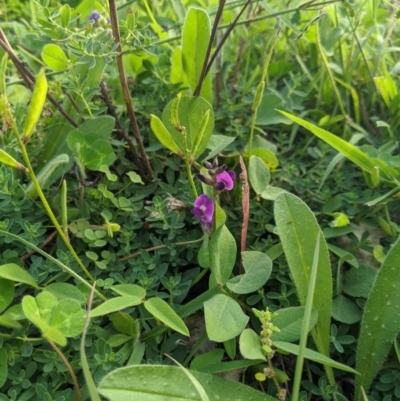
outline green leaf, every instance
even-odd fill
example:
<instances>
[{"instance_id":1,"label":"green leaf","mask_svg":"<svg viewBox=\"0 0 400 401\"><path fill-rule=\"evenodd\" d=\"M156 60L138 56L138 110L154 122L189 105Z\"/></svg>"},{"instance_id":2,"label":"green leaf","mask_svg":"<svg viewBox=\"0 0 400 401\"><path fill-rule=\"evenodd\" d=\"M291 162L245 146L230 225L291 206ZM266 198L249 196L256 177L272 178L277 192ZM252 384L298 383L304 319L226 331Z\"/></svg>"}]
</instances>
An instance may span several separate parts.
<instances>
[{"instance_id":1,"label":"green leaf","mask_svg":"<svg viewBox=\"0 0 400 401\"><path fill-rule=\"evenodd\" d=\"M151 298L144 303L144 306L148 312L154 316L155 318L174 330L186 336L189 336L189 331L187 327L181 318L177 314L163 299L159 298Z\"/></svg>"},{"instance_id":2,"label":"green leaf","mask_svg":"<svg viewBox=\"0 0 400 401\"><path fill-rule=\"evenodd\" d=\"M82 333L84 325L85 319L85 312L80 306L79 302L72 299L66 299L59 301L52 312L51 318L48 324L53 328L60 331L65 337L74 337Z\"/></svg>"},{"instance_id":3,"label":"green leaf","mask_svg":"<svg viewBox=\"0 0 400 401\"><path fill-rule=\"evenodd\" d=\"M86 134L77 130L69 134L67 141L70 148L75 154L81 164L90 170L99 170L102 165L110 166L114 162L116 157L111 145L108 141L102 139L98 139L98 135L94 133L90 133Z\"/></svg>"},{"instance_id":4,"label":"green leaf","mask_svg":"<svg viewBox=\"0 0 400 401\"><path fill-rule=\"evenodd\" d=\"M199 8L190 8L186 16L182 32L182 64L189 84L193 92L194 92L198 84L205 58L211 31L211 26L210 19L206 11ZM204 81L200 95L212 104L211 75L207 74Z\"/></svg>"},{"instance_id":5,"label":"green leaf","mask_svg":"<svg viewBox=\"0 0 400 401\"><path fill-rule=\"evenodd\" d=\"M371 173L376 164L363 152L358 148L346 141L337 136L302 119L285 112L278 111L283 115L300 125L307 129L319 138L323 140L335 149L340 152L350 160L362 169L370 173Z\"/></svg>"},{"instance_id":6,"label":"green leaf","mask_svg":"<svg viewBox=\"0 0 400 401\"><path fill-rule=\"evenodd\" d=\"M175 142L172 136L164 125L162 121L155 115L151 114L150 117L150 125L153 132L156 137L163 146L171 151L176 154L180 154L181 152Z\"/></svg>"},{"instance_id":7,"label":"green leaf","mask_svg":"<svg viewBox=\"0 0 400 401\"><path fill-rule=\"evenodd\" d=\"M240 306L235 300L223 294L218 294L213 297L204 303L204 309L207 334L210 340L218 342L223 342L235 337L243 331L249 319L249 317L245 315Z\"/></svg>"},{"instance_id":8,"label":"green leaf","mask_svg":"<svg viewBox=\"0 0 400 401\"><path fill-rule=\"evenodd\" d=\"M310 349L306 348L304 355L305 358L322 364L333 368L353 373L354 374L360 375L360 373L348 366L335 361L318 352L314 351ZM274 345L280 350L291 353L291 354L298 355L299 351L299 345L285 342L274 342Z\"/></svg>"},{"instance_id":9,"label":"green leaf","mask_svg":"<svg viewBox=\"0 0 400 401\"><path fill-rule=\"evenodd\" d=\"M289 124L290 120L282 116L276 109L284 107L284 99L280 96L276 94L266 91L259 106L257 114L256 125L273 125L282 123L285 124Z\"/></svg>"},{"instance_id":10,"label":"green leaf","mask_svg":"<svg viewBox=\"0 0 400 401\"><path fill-rule=\"evenodd\" d=\"M140 175L133 171L129 171L131 172L127 172L126 175L128 175L128 176L133 183L138 183L142 185L144 185L144 183L141 178Z\"/></svg>"},{"instance_id":11,"label":"green leaf","mask_svg":"<svg viewBox=\"0 0 400 401\"><path fill-rule=\"evenodd\" d=\"M361 319L361 312L358 306L352 301L346 297L340 294L333 299L332 304L332 317L336 320L343 323L350 324L358 323Z\"/></svg>"},{"instance_id":12,"label":"green leaf","mask_svg":"<svg viewBox=\"0 0 400 401\"><path fill-rule=\"evenodd\" d=\"M201 401L201 397L197 392L193 384L183 371L177 367L172 366L154 365L134 365L115 370L106 376L99 384L99 392L112 401ZM246 385L195 371L189 371L203 387L208 396L211 401L225 400L234 401L241 401L245 400L254 401L276 401L276 399L263 393L257 391Z\"/></svg>"},{"instance_id":13,"label":"green leaf","mask_svg":"<svg viewBox=\"0 0 400 401\"><path fill-rule=\"evenodd\" d=\"M229 289L237 294L247 294L256 291L266 283L270 276L272 269L272 261L265 253L254 251L246 251L242 253L243 263L245 274L233 277L225 283Z\"/></svg>"},{"instance_id":14,"label":"green leaf","mask_svg":"<svg viewBox=\"0 0 400 401\"><path fill-rule=\"evenodd\" d=\"M90 318L101 316L115 312L120 311L126 308L138 305L142 303L142 301L139 297L135 296L120 296L106 301L97 307L91 310L90 314Z\"/></svg>"},{"instance_id":15,"label":"green leaf","mask_svg":"<svg viewBox=\"0 0 400 401\"><path fill-rule=\"evenodd\" d=\"M211 237L209 247L211 272L213 273L218 284L223 285L227 282L232 272L236 259L237 247L235 239L225 225L221 225Z\"/></svg>"},{"instance_id":16,"label":"green leaf","mask_svg":"<svg viewBox=\"0 0 400 401\"><path fill-rule=\"evenodd\" d=\"M51 293L43 292L35 298L31 296L25 296L22 301L22 305L23 311L27 319L37 326L43 334L43 336L60 345L65 346L67 341L64 335L59 330L51 328L48 322L51 317L51 313L57 302L56 298Z\"/></svg>"},{"instance_id":17,"label":"green leaf","mask_svg":"<svg viewBox=\"0 0 400 401\"><path fill-rule=\"evenodd\" d=\"M273 324L280 329L280 332L274 332L271 337L271 340L274 341L294 342L300 339L303 324L305 309L305 307L290 307L276 311L277 316L273 318ZM309 329L310 330L314 327L318 320L318 312L316 309L312 309L311 318Z\"/></svg>"},{"instance_id":18,"label":"green leaf","mask_svg":"<svg viewBox=\"0 0 400 401\"><path fill-rule=\"evenodd\" d=\"M1 278L0 279L0 313L4 311L11 303L14 297L14 285L13 281Z\"/></svg>"},{"instance_id":19,"label":"green leaf","mask_svg":"<svg viewBox=\"0 0 400 401\"><path fill-rule=\"evenodd\" d=\"M263 160L267 168L272 169L278 168L279 162L276 156L272 150L267 148L254 148L252 151L252 155L256 156ZM250 156L247 150L245 153L244 151L243 157L247 158Z\"/></svg>"},{"instance_id":20,"label":"green leaf","mask_svg":"<svg viewBox=\"0 0 400 401\"><path fill-rule=\"evenodd\" d=\"M69 150L66 144L66 140L70 132L76 129L60 114L55 117L53 124L47 133L42 144L40 156L37 160L39 172L45 166L47 162L60 154L65 153ZM105 65L105 57L97 57L95 67L90 69L90 64L75 64L71 72L73 76L87 77L85 83L85 87L88 91L99 87ZM72 101L66 96L63 106L64 110L75 120L79 121L79 116L76 107L81 110L85 110L86 106L81 98L80 94L72 94ZM113 118L102 116L86 122L78 127L85 133L97 133L102 137L102 130L93 130L89 124L101 118L103 122L107 120L114 121ZM85 95L85 103L90 101L94 94ZM68 156L72 156L72 152L68 152Z\"/></svg>"},{"instance_id":21,"label":"green leaf","mask_svg":"<svg viewBox=\"0 0 400 401\"><path fill-rule=\"evenodd\" d=\"M48 44L43 47L41 56L46 65L52 69L56 71L63 71L68 68L69 62L67 57L61 47L55 44Z\"/></svg>"},{"instance_id":22,"label":"green leaf","mask_svg":"<svg viewBox=\"0 0 400 401\"><path fill-rule=\"evenodd\" d=\"M112 315L112 323L116 330L129 336L132 337L136 338L138 336L139 332L139 326L137 322L132 317L127 314L122 312L119 312Z\"/></svg>"},{"instance_id":23,"label":"green leaf","mask_svg":"<svg viewBox=\"0 0 400 401\"><path fill-rule=\"evenodd\" d=\"M15 320L8 316L4 315L0 315L0 326L15 329L13 328L18 329L22 328L22 325Z\"/></svg>"},{"instance_id":24,"label":"green leaf","mask_svg":"<svg viewBox=\"0 0 400 401\"><path fill-rule=\"evenodd\" d=\"M267 360L265 354L262 349L262 343L259 335L253 330L248 328L243 331L240 336L239 340L239 344L240 352L244 358L255 360Z\"/></svg>"},{"instance_id":25,"label":"green leaf","mask_svg":"<svg viewBox=\"0 0 400 401\"><path fill-rule=\"evenodd\" d=\"M1 348L0 349L0 388L5 384L7 379L8 373L8 359L7 350L3 347Z\"/></svg>"},{"instance_id":26,"label":"green leaf","mask_svg":"<svg viewBox=\"0 0 400 401\"><path fill-rule=\"evenodd\" d=\"M51 181L54 180L53 174L59 167L68 163L69 163L69 156L65 154L60 154L48 162L36 177L39 184L42 189L44 188L46 184L49 185L49 179L51 183ZM38 194L35 186L32 180L28 185L25 190L26 197L30 199L34 199Z\"/></svg>"},{"instance_id":27,"label":"green leaf","mask_svg":"<svg viewBox=\"0 0 400 401\"><path fill-rule=\"evenodd\" d=\"M355 401L361 400L361 387L367 392L372 382L372 381L381 368L392 346L393 342L400 330L399 308L400 302L400 271L399 267L400 253L400 239L395 244L390 250L378 272L374 285L365 306L361 327L356 358L356 368L360 373L360 377L356 377L356 390Z\"/></svg>"},{"instance_id":28,"label":"green leaf","mask_svg":"<svg viewBox=\"0 0 400 401\"><path fill-rule=\"evenodd\" d=\"M0 163L2 163L18 169L24 171L28 171L27 168L17 161L10 155L6 152L4 150L0 149Z\"/></svg>"},{"instance_id":29,"label":"green leaf","mask_svg":"<svg viewBox=\"0 0 400 401\"><path fill-rule=\"evenodd\" d=\"M181 126L185 127L186 132L187 150L192 153L199 135L201 136L196 151L196 157L200 156L206 149L214 128L214 115L211 104L201 97L196 97L182 96L178 102L177 117ZM162 117L162 122L182 154L186 154L185 140L182 132L178 132L172 119L172 111L176 104L176 98L168 103L163 112ZM209 117L206 121L206 125L204 118L209 113Z\"/></svg>"},{"instance_id":30,"label":"green leaf","mask_svg":"<svg viewBox=\"0 0 400 401\"><path fill-rule=\"evenodd\" d=\"M222 361L222 359L225 353L223 349L219 348L217 348L203 354L201 354L195 357L192 361L189 368L197 371L207 373L207 368L212 365L216 364Z\"/></svg>"},{"instance_id":31,"label":"green leaf","mask_svg":"<svg viewBox=\"0 0 400 401\"><path fill-rule=\"evenodd\" d=\"M270 172L262 159L254 155L250 157L249 166L249 180L252 187L255 192L259 195L265 191L270 181Z\"/></svg>"},{"instance_id":32,"label":"green leaf","mask_svg":"<svg viewBox=\"0 0 400 401\"><path fill-rule=\"evenodd\" d=\"M178 45L173 51L171 58L170 82L172 85L176 85L180 84L180 88L186 88L189 86L188 84L186 75L183 69L182 60L182 49Z\"/></svg>"},{"instance_id":33,"label":"green leaf","mask_svg":"<svg viewBox=\"0 0 400 401\"><path fill-rule=\"evenodd\" d=\"M204 161L213 158L218 155L221 151L226 149L229 144L233 142L233 141L237 138L228 136L222 135L213 134L210 138L208 142L207 147L210 151L207 155L203 160Z\"/></svg>"},{"instance_id":34,"label":"green leaf","mask_svg":"<svg viewBox=\"0 0 400 401\"><path fill-rule=\"evenodd\" d=\"M268 200L275 201L280 194L288 191L282 188L269 185L268 185L266 189L261 193L261 197L264 199Z\"/></svg>"},{"instance_id":35,"label":"green leaf","mask_svg":"<svg viewBox=\"0 0 400 401\"><path fill-rule=\"evenodd\" d=\"M145 298L146 294L146 290L144 288L134 284L119 284L112 286L111 289L118 294L122 296L135 296L141 299Z\"/></svg>"},{"instance_id":36,"label":"green leaf","mask_svg":"<svg viewBox=\"0 0 400 401\"><path fill-rule=\"evenodd\" d=\"M318 350L325 355L329 357L329 346L332 292L332 282L330 262L327 246L315 217L307 205L294 195L287 193L282 193L276 200L274 206L275 219L279 234L301 305L305 306L306 302L311 270L313 263L315 244L318 236L322 236L318 260L317 284L313 299L313 306L318 312L319 317L315 328L312 333Z\"/></svg>"},{"instance_id":37,"label":"green leaf","mask_svg":"<svg viewBox=\"0 0 400 401\"><path fill-rule=\"evenodd\" d=\"M58 301L71 299L77 301L81 305L86 304L86 298L84 294L75 286L71 284L67 283L53 283L44 288L44 291L47 291L54 295Z\"/></svg>"},{"instance_id":38,"label":"green leaf","mask_svg":"<svg viewBox=\"0 0 400 401\"><path fill-rule=\"evenodd\" d=\"M6 279L19 283L27 284L35 288L39 288L39 287L36 281L26 270L22 268L18 265L14 263L11 263L0 266L0 277Z\"/></svg>"},{"instance_id":39,"label":"green leaf","mask_svg":"<svg viewBox=\"0 0 400 401\"><path fill-rule=\"evenodd\" d=\"M361 264L357 269L357 267L353 267L345 273L344 278L344 284L343 291L347 294L353 297L359 297L368 298L368 297L376 279L377 271L373 268L369 266Z\"/></svg>"}]
</instances>

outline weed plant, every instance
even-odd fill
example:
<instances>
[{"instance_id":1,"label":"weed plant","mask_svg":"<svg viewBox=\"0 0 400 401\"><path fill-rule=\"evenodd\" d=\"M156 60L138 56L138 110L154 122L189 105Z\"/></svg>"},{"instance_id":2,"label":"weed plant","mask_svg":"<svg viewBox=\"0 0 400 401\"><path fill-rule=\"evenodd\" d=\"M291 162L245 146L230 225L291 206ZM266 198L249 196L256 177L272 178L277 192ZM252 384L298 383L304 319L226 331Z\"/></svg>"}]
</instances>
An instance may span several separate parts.
<instances>
[{"instance_id":1,"label":"weed plant","mask_svg":"<svg viewBox=\"0 0 400 401\"><path fill-rule=\"evenodd\" d=\"M0 290L0 401L163 400L287 400L400 400L400 311L399 235L400 161L398 140L400 92L398 51L400 6L396 2L375 0L283 1L270 0L187 1L0 0Z\"/></svg>"}]
</instances>

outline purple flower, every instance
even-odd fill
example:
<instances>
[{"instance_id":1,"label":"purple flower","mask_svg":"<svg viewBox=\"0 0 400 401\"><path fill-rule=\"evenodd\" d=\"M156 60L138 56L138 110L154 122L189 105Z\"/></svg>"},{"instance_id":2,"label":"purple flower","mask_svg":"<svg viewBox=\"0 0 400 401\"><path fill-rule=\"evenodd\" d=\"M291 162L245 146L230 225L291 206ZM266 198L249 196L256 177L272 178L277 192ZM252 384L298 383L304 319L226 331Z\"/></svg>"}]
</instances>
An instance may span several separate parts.
<instances>
[{"instance_id":1,"label":"purple flower","mask_svg":"<svg viewBox=\"0 0 400 401\"><path fill-rule=\"evenodd\" d=\"M195 206L191 211L194 215L197 220L201 223L206 233L210 233L212 229L213 218L214 212L214 204L213 200L206 195L202 194L195 200L194 205Z\"/></svg>"},{"instance_id":2,"label":"purple flower","mask_svg":"<svg viewBox=\"0 0 400 401\"><path fill-rule=\"evenodd\" d=\"M234 182L236 178L236 173L232 170L228 172L224 171L220 173L216 176L216 183L217 181L216 189L221 191L222 190L232 190L234 185Z\"/></svg>"},{"instance_id":3,"label":"purple flower","mask_svg":"<svg viewBox=\"0 0 400 401\"><path fill-rule=\"evenodd\" d=\"M100 12L97 10L93 10L91 14L89 16L89 20L94 21L96 23L98 22L101 16Z\"/></svg>"}]
</instances>

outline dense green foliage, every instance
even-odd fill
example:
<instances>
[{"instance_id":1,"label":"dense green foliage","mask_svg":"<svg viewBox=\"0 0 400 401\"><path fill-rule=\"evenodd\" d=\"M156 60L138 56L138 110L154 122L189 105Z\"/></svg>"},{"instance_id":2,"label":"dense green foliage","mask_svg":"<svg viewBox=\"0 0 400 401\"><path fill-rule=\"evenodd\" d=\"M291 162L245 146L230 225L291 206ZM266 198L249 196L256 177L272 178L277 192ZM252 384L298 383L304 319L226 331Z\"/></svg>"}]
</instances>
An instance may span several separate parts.
<instances>
[{"instance_id":1,"label":"dense green foliage","mask_svg":"<svg viewBox=\"0 0 400 401\"><path fill-rule=\"evenodd\" d=\"M285 1L200 1L0 0L0 318L0 401L135 400L364 400L400 400L399 236L400 161L397 131L400 125L399 44L399 3L375 0Z\"/></svg>"}]
</instances>

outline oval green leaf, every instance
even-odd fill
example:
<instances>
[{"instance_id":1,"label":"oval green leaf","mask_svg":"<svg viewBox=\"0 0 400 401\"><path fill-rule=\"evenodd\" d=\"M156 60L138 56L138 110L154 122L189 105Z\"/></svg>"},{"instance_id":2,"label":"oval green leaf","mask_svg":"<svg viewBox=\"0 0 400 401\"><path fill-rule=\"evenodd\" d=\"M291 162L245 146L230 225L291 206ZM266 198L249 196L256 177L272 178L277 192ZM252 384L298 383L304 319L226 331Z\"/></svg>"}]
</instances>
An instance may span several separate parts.
<instances>
[{"instance_id":1,"label":"oval green leaf","mask_svg":"<svg viewBox=\"0 0 400 401\"><path fill-rule=\"evenodd\" d=\"M249 317L245 315L238 303L233 299L224 294L218 294L213 297L204 303L204 309L207 334L210 340L218 342L223 342L235 337L242 332L248 323Z\"/></svg>"},{"instance_id":2,"label":"oval green leaf","mask_svg":"<svg viewBox=\"0 0 400 401\"><path fill-rule=\"evenodd\" d=\"M275 341L294 342L299 340L301 336L301 331L302 329L305 311L305 307L290 307L276 311L277 316L273 318L273 324L280 329L280 332L274 332L271 337L271 341ZM312 309L309 330L310 330L314 327L318 320L318 312L316 309Z\"/></svg>"},{"instance_id":3,"label":"oval green leaf","mask_svg":"<svg viewBox=\"0 0 400 401\"><path fill-rule=\"evenodd\" d=\"M250 157L249 166L249 179L252 189L259 195L266 190L268 185L270 181L270 172L262 159L254 155Z\"/></svg>"},{"instance_id":4,"label":"oval green leaf","mask_svg":"<svg viewBox=\"0 0 400 401\"><path fill-rule=\"evenodd\" d=\"M31 286L35 288L39 288L39 287L36 281L26 270L22 268L18 265L14 263L11 263L0 266L0 277L6 279L16 282L26 284Z\"/></svg>"},{"instance_id":5,"label":"oval green leaf","mask_svg":"<svg viewBox=\"0 0 400 401\"><path fill-rule=\"evenodd\" d=\"M253 330L248 328L243 331L240 336L239 341L239 346L240 352L244 358L255 360L267 360L265 354L262 349L262 343L259 335Z\"/></svg>"},{"instance_id":6,"label":"oval green leaf","mask_svg":"<svg viewBox=\"0 0 400 401\"><path fill-rule=\"evenodd\" d=\"M150 125L153 132L156 137L163 146L171 151L176 154L180 154L181 152L175 142L171 135L160 119L151 113L150 118Z\"/></svg>"},{"instance_id":7,"label":"oval green leaf","mask_svg":"<svg viewBox=\"0 0 400 401\"><path fill-rule=\"evenodd\" d=\"M227 281L226 285L229 289L237 294L247 294L256 291L266 283L270 276L272 269L272 261L265 253L254 251L246 251L242 253L243 265L245 270L245 274L234 277Z\"/></svg>"},{"instance_id":8,"label":"oval green leaf","mask_svg":"<svg viewBox=\"0 0 400 401\"><path fill-rule=\"evenodd\" d=\"M10 280L0 278L0 313L4 311L11 303L14 297L14 283Z\"/></svg>"},{"instance_id":9,"label":"oval green leaf","mask_svg":"<svg viewBox=\"0 0 400 401\"><path fill-rule=\"evenodd\" d=\"M218 284L223 285L228 281L232 272L236 259L237 247L235 239L225 225L221 225L211 237L209 246L210 258L210 264L211 272L213 273Z\"/></svg>"},{"instance_id":10,"label":"oval green leaf","mask_svg":"<svg viewBox=\"0 0 400 401\"><path fill-rule=\"evenodd\" d=\"M56 71L63 71L68 68L69 62L67 57L61 47L55 44L48 44L43 47L41 56L46 65L52 69Z\"/></svg>"},{"instance_id":11,"label":"oval green leaf","mask_svg":"<svg viewBox=\"0 0 400 401\"><path fill-rule=\"evenodd\" d=\"M126 308L138 305L142 303L142 301L139 297L135 296L121 296L106 301L99 306L90 311L90 318L101 316L115 312L120 311Z\"/></svg>"},{"instance_id":12,"label":"oval green leaf","mask_svg":"<svg viewBox=\"0 0 400 401\"><path fill-rule=\"evenodd\" d=\"M152 298L143 303L146 310L157 319L172 329L186 336L189 336L189 331L187 327L181 318L177 314L163 299L159 298Z\"/></svg>"}]
</instances>

